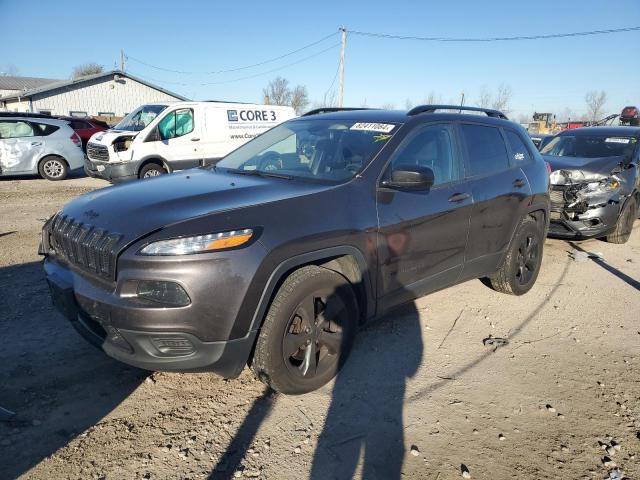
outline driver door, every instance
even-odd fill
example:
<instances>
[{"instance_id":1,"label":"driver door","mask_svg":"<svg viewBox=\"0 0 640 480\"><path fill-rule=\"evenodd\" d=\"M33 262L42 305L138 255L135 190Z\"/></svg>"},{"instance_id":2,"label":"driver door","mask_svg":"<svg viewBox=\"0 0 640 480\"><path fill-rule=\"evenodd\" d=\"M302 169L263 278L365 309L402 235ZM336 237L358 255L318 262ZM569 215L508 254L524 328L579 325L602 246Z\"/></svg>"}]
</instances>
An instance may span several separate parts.
<instances>
[{"instance_id":1,"label":"driver door","mask_svg":"<svg viewBox=\"0 0 640 480\"><path fill-rule=\"evenodd\" d=\"M161 157L166 160L172 170L180 170L199 166L202 156L199 150L200 134L200 128L193 108L182 108L167 112L157 125L159 135L159 139L154 142L155 152Z\"/></svg>"}]
</instances>

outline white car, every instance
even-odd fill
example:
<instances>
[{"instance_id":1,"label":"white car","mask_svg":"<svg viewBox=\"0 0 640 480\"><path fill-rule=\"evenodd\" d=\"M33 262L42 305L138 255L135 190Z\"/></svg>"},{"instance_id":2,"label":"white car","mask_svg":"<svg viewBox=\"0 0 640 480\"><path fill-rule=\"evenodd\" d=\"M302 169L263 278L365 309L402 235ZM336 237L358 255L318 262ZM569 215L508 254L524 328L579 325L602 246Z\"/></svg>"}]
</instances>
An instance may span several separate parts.
<instances>
[{"instance_id":1,"label":"white car","mask_svg":"<svg viewBox=\"0 0 640 480\"><path fill-rule=\"evenodd\" d=\"M296 116L293 107L283 106L219 102L200 102L185 101L169 103L160 102L141 106L129 114L112 129L94 134L87 144L87 159L85 170L88 175L102 178L115 182L151 177L178 170L213 164L238 147L275 126Z\"/></svg>"},{"instance_id":2,"label":"white car","mask_svg":"<svg viewBox=\"0 0 640 480\"><path fill-rule=\"evenodd\" d=\"M67 177L69 171L84 167L84 155L80 138L66 121L46 118L25 116L3 116L0 111L0 176L30 174L38 174L43 178L50 180L62 180Z\"/></svg>"}]
</instances>

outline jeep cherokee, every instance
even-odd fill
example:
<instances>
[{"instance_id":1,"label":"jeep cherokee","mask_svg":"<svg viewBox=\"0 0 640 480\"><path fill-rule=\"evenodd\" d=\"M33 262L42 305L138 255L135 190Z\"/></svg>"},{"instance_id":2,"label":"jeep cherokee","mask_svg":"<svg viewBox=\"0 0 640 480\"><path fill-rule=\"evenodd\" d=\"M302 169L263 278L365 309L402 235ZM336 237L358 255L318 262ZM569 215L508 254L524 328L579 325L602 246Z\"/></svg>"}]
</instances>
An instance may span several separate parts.
<instances>
[{"instance_id":1,"label":"jeep cherokee","mask_svg":"<svg viewBox=\"0 0 640 480\"><path fill-rule=\"evenodd\" d=\"M237 376L248 363L260 379L279 392L297 394L314 390L332 379L348 356L358 327L404 302L469 279L480 278L497 291L520 295L531 289L539 272L548 222L549 190L547 167L524 130L496 110L461 107L427 105L406 112L359 109L320 109L286 122L266 132L226 156L217 165L98 190L74 199L48 221L43 228L41 252L54 303L84 337L118 360L147 370L212 371L229 378Z\"/></svg>"}]
</instances>

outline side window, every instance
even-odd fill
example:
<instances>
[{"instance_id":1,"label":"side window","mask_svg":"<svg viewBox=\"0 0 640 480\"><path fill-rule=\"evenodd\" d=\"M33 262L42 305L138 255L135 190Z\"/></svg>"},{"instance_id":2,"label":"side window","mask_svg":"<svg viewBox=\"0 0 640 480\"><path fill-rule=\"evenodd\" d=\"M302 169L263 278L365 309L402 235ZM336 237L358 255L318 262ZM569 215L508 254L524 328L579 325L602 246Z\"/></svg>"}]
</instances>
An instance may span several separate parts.
<instances>
[{"instance_id":1,"label":"side window","mask_svg":"<svg viewBox=\"0 0 640 480\"><path fill-rule=\"evenodd\" d=\"M59 129L59 127L53 125L41 123L32 123L32 127L33 126L36 133L34 134L37 136L47 136L51 134Z\"/></svg>"},{"instance_id":2,"label":"side window","mask_svg":"<svg viewBox=\"0 0 640 480\"><path fill-rule=\"evenodd\" d=\"M497 128L489 126L470 124L461 124L461 131L466 147L468 155L469 167L469 176L473 176L482 175L505 170L510 167L506 147L502 135Z\"/></svg>"},{"instance_id":3,"label":"side window","mask_svg":"<svg viewBox=\"0 0 640 480\"><path fill-rule=\"evenodd\" d=\"M180 109L169 113L159 122L158 126L161 140L167 140L173 138L182 136L192 132L194 127L193 110L189 109Z\"/></svg>"},{"instance_id":4,"label":"side window","mask_svg":"<svg viewBox=\"0 0 640 480\"><path fill-rule=\"evenodd\" d=\"M459 163L456 156L451 125L444 124L436 124L424 127L420 129L404 143L396 153L392 163L392 168L396 168L402 165L429 167L434 173L434 185L444 184L460 179Z\"/></svg>"},{"instance_id":5,"label":"side window","mask_svg":"<svg viewBox=\"0 0 640 480\"><path fill-rule=\"evenodd\" d=\"M70 122L71 127L75 130L86 129L91 129L92 127L90 124L84 121L76 120L74 120Z\"/></svg>"},{"instance_id":6,"label":"side window","mask_svg":"<svg viewBox=\"0 0 640 480\"><path fill-rule=\"evenodd\" d=\"M508 141L511 148L512 156L512 163L516 165L522 165L531 162L532 158L529 150L519 135L515 132L511 130L504 130Z\"/></svg>"},{"instance_id":7,"label":"side window","mask_svg":"<svg viewBox=\"0 0 640 480\"><path fill-rule=\"evenodd\" d=\"M34 131L32 127L28 122L20 121L8 121L4 122L0 122L0 138L5 139L10 138L14 138L31 137L35 135Z\"/></svg>"}]
</instances>

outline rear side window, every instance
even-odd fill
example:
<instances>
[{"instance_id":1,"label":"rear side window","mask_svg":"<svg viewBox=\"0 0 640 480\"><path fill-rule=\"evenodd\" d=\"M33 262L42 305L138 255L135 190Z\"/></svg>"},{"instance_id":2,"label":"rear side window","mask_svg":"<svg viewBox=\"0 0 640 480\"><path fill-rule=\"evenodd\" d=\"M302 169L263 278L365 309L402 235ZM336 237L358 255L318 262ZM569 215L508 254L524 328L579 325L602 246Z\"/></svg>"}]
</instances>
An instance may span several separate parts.
<instances>
[{"instance_id":1,"label":"rear side window","mask_svg":"<svg viewBox=\"0 0 640 480\"><path fill-rule=\"evenodd\" d=\"M400 166L418 166L430 168L434 174L434 185L445 184L459 179L459 165L456 157L451 126L446 124L437 124L424 127L419 130L402 145L392 161L392 168L396 169Z\"/></svg>"},{"instance_id":2,"label":"rear side window","mask_svg":"<svg viewBox=\"0 0 640 480\"><path fill-rule=\"evenodd\" d=\"M88 122L77 120L72 120L74 121L70 121L70 123L71 127L75 130L86 129L91 129L92 127Z\"/></svg>"},{"instance_id":3,"label":"rear side window","mask_svg":"<svg viewBox=\"0 0 640 480\"><path fill-rule=\"evenodd\" d=\"M469 124L461 124L461 131L466 147L468 155L469 169L468 176L475 176L488 174L505 170L509 168L509 162L506 147L502 136L500 132L497 128L489 126Z\"/></svg>"},{"instance_id":4,"label":"rear side window","mask_svg":"<svg viewBox=\"0 0 640 480\"><path fill-rule=\"evenodd\" d=\"M193 111L190 109L179 109L168 114L159 122L158 127L161 139L166 140L185 135L193 131L194 126L193 117Z\"/></svg>"},{"instance_id":5,"label":"rear side window","mask_svg":"<svg viewBox=\"0 0 640 480\"><path fill-rule=\"evenodd\" d=\"M59 127L53 125L41 123L32 123L34 130L34 134L37 136L47 136L51 134L59 129Z\"/></svg>"},{"instance_id":6,"label":"rear side window","mask_svg":"<svg viewBox=\"0 0 640 480\"><path fill-rule=\"evenodd\" d=\"M512 163L516 165L520 165L528 163L532 161L532 158L530 152L521 138L518 134L511 130L504 130L508 141L511 148L512 156Z\"/></svg>"},{"instance_id":7,"label":"rear side window","mask_svg":"<svg viewBox=\"0 0 640 480\"><path fill-rule=\"evenodd\" d=\"M13 138L31 137L35 135L34 130L30 123L22 121L0 121L0 138L4 139Z\"/></svg>"}]
</instances>

